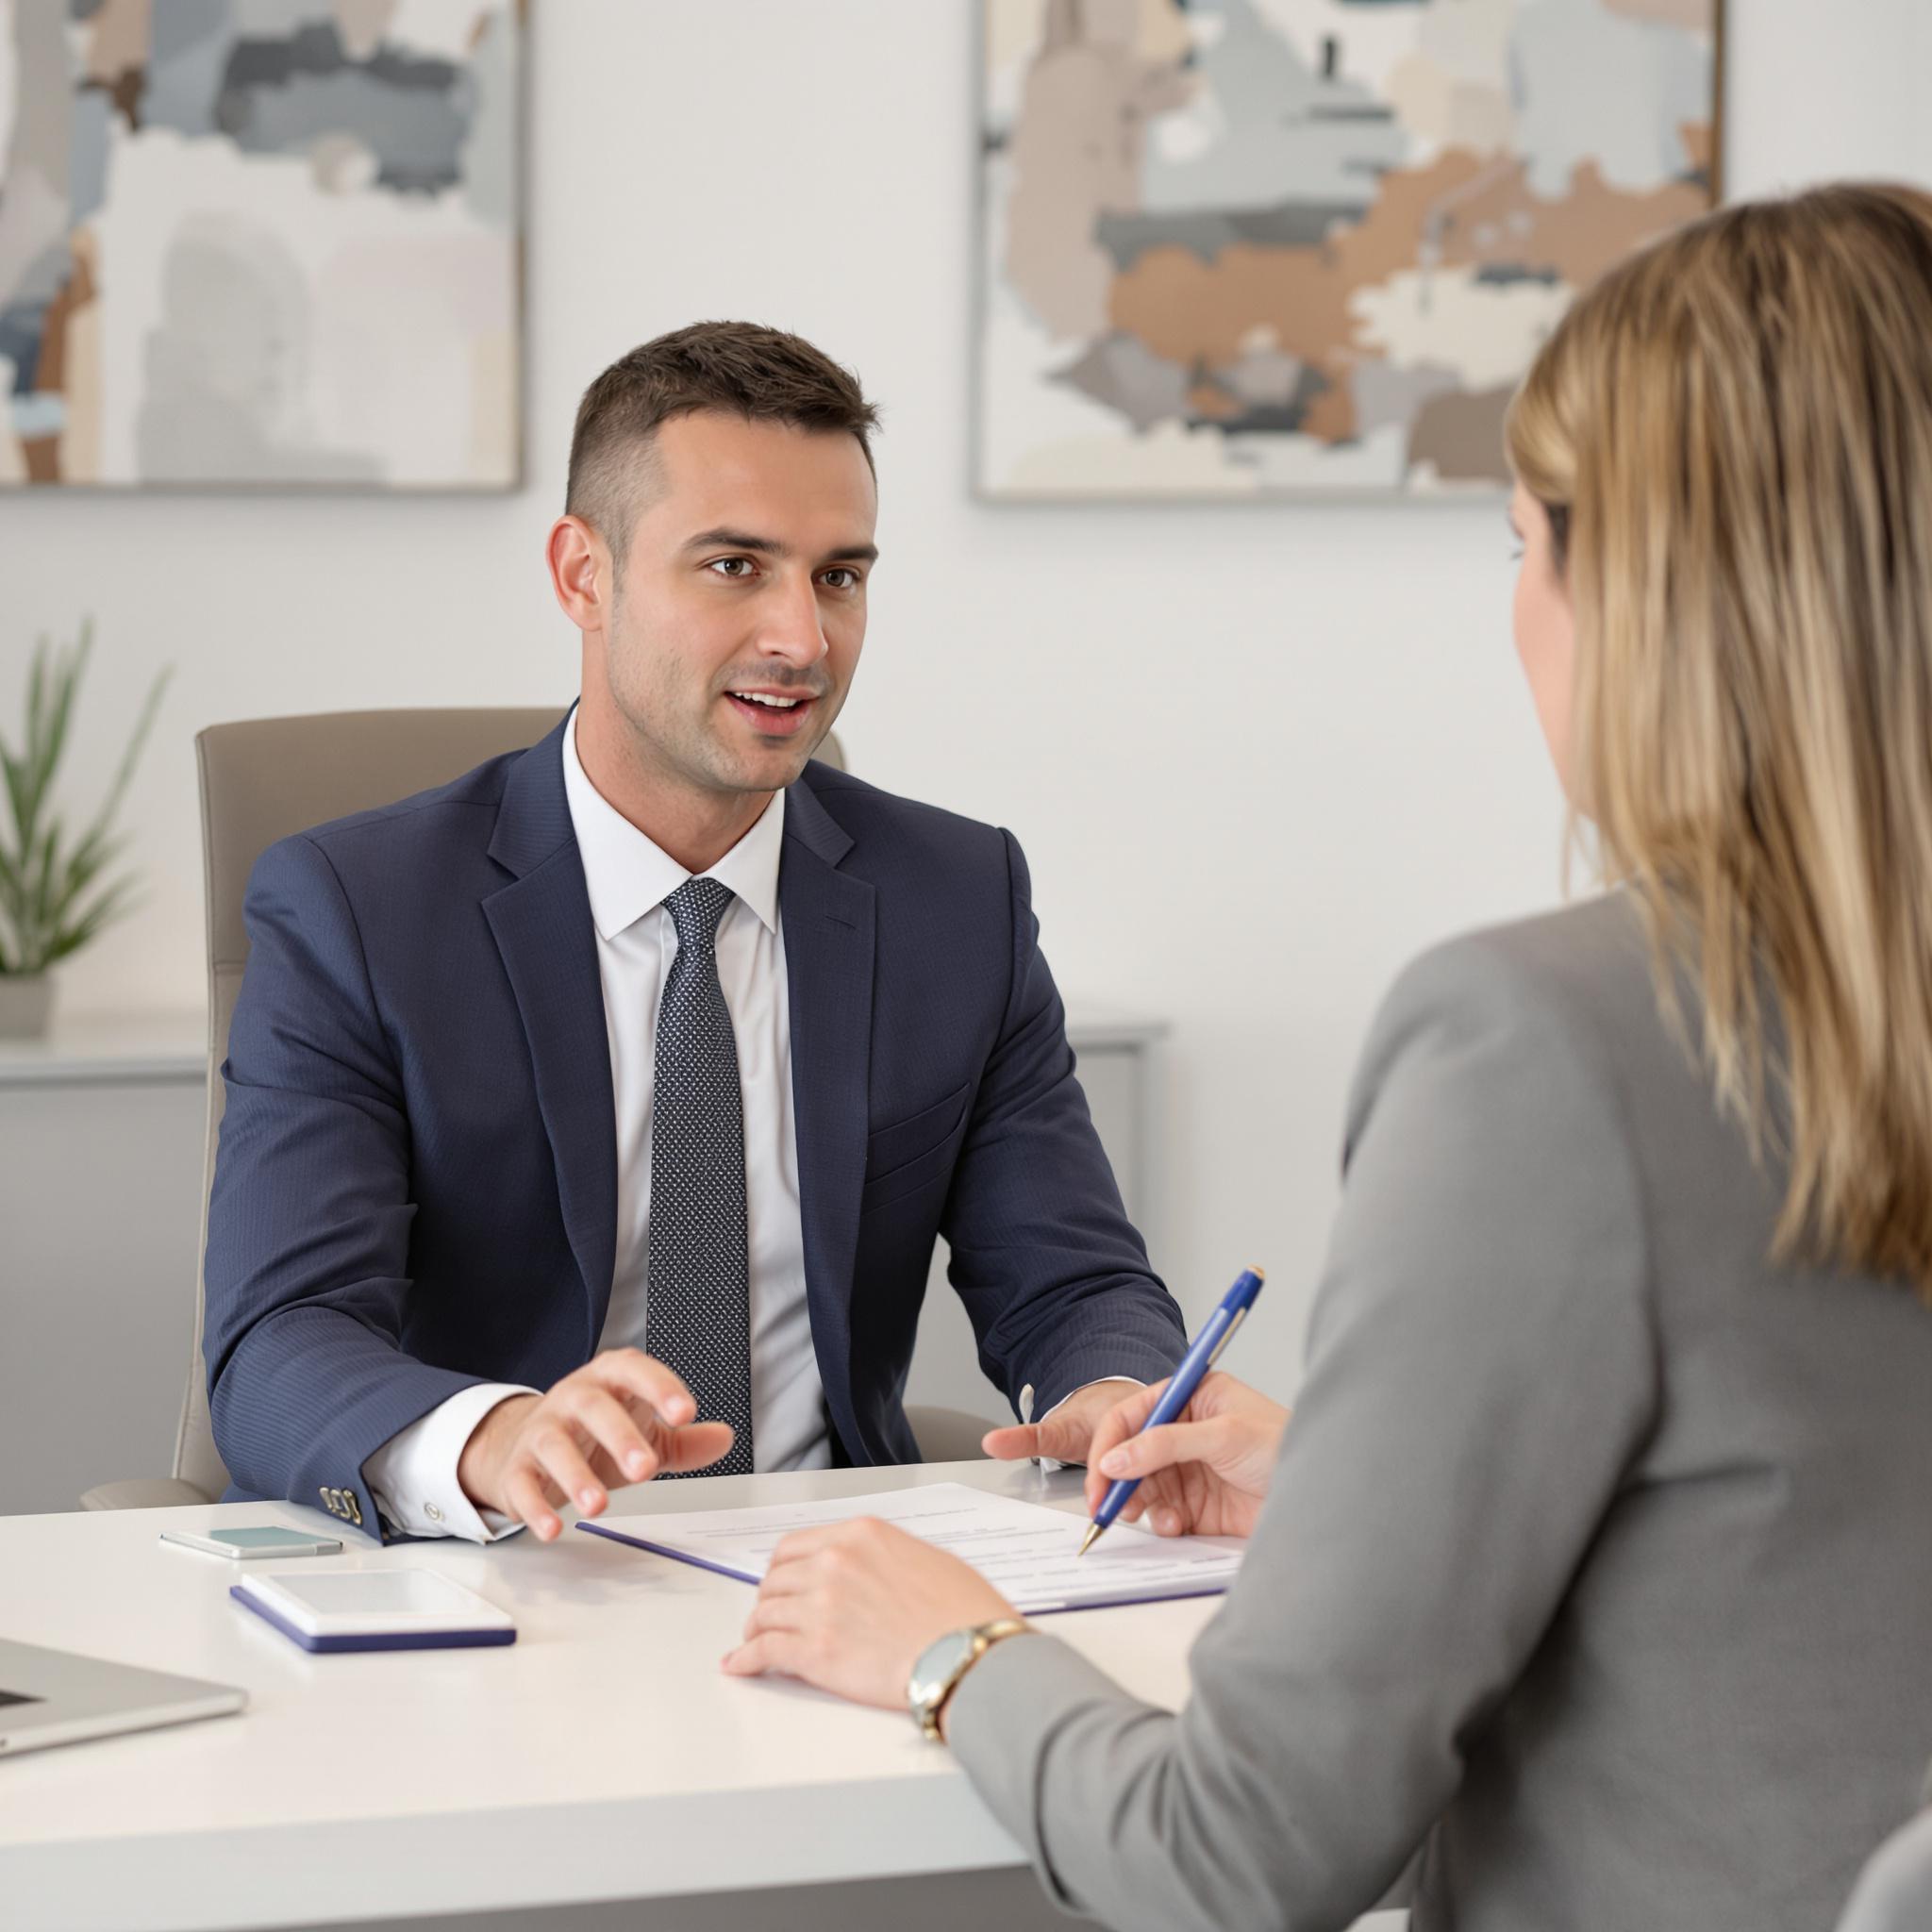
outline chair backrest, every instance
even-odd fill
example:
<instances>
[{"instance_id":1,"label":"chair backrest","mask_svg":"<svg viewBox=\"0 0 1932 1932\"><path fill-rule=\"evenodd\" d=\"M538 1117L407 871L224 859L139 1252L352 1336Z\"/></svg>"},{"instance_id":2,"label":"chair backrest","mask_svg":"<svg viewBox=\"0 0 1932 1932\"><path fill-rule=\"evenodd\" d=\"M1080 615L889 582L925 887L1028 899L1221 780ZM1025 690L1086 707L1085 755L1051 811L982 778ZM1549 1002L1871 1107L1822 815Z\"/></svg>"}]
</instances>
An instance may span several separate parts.
<instances>
[{"instance_id":1,"label":"chair backrest","mask_svg":"<svg viewBox=\"0 0 1932 1932\"><path fill-rule=\"evenodd\" d=\"M225 1096L220 1072L249 950L242 913L247 882L259 854L282 837L445 783L492 757L533 744L555 725L560 713L554 708L375 709L213 724L197 735L205 883L208 1006L208 1101L200 1256L205 1262L208 1202ZM218 1497L229 1481L212 1436L202 1356L206 1281L199 1261L193 1346L176 1445L174 1474ZM816 754L821 761L843 768L837 740L828 736Z\"/></svg>"}]
</instances>

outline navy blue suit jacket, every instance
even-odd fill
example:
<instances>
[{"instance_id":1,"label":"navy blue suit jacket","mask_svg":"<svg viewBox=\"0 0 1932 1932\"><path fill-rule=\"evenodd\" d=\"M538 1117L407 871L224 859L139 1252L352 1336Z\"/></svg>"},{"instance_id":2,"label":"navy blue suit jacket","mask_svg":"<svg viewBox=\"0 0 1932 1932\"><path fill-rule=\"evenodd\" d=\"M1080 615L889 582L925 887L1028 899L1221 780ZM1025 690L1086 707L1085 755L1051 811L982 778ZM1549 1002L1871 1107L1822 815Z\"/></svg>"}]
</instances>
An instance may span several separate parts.
<instances>
[{"instance_id":1,"label":"navy blue suit jacket","mask_svg":"<svg viewBox=\"0 0 1932 1932\"><path fill-rule=\"evenodd\" d=\"M617 1202L613 1099L593 925L561 774L561 724L535 748L493 759L441 789L279 841L258 861L245 903L252 949L229 1039L225 1108L209 1216L205 1340L213 1427L238 1497L318 1498L376 1533L363 1461L402 1428L479 1379L548 1386L595 1354L612 1285ZM985 1372L1012 1399L1030 1382L1038 1413L1092 1378L1166 1375L1185 1347L1182 1323L1125 1214L1075 1077L1059 1000L1039 948L1024 858L1008 833L900 799L814 762L789 791L778 891L788 972L804 1250L812 1337L836 1443L853 1464L917 1460L901 1401L935 1239L943 1232Z\"/></svg>"}]
</instances>

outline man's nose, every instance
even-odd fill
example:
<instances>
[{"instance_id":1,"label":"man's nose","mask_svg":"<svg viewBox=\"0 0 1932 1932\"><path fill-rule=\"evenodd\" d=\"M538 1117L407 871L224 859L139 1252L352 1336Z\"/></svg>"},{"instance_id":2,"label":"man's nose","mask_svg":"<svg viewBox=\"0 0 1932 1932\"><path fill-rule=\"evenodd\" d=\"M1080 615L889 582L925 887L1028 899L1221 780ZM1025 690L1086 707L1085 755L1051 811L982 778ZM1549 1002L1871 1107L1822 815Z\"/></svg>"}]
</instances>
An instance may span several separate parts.
<instances>
[{"instance_id":1,"label":"man's nose","mask_svg":"<svg viewBox=\"0 0 1932 1932\"><path fill-rule=\"evenodd\" d=\"M828 645L824 633L815 582L809 576L777 587L765 608L758 643L761 652L805 668L815 664L826 655Z\"/></svg>"}]
</instances>

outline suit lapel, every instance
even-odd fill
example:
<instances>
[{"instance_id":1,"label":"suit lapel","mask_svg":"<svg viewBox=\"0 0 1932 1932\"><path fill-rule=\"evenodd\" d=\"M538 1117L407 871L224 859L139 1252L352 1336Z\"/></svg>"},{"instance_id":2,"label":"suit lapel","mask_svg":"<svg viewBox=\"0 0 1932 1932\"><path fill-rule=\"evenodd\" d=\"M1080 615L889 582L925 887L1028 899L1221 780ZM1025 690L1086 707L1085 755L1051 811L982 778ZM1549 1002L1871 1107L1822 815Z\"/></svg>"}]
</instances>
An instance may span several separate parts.
<instances>
[{"instance_id":1,"label":"suit lapel","mask_svg":"<svg viewBox=\"0 0 1932 1932\"><path fill-rule=\"evenodd\" d=\"M538 1103L553 1155L565 1229L587 1292L587 1353L595 1353L607 1314L614 1267L617 1201L614 1108L600 974L585 877L563 791L560 726L517 762L507 784L489 856L517 876L483 902L523 1022L535 1075Z\"/></svg>"},{"instance_id":2,"label":"suit lapel","mask_svg":"<svg viewBox=\"0 0 1932 1932\"><path fill-rule=\"evenodd\" d=\"M789 994L793 1090L807 1284L815 1352L833 1421L844 1441L856 1450L862 1440L851 1399L849 1314L869 1123L869 1069L874 938L874 892L871 886L836 869L853 842L802 780L789 791L779 894Z\"/></svg>"}]
</instances>

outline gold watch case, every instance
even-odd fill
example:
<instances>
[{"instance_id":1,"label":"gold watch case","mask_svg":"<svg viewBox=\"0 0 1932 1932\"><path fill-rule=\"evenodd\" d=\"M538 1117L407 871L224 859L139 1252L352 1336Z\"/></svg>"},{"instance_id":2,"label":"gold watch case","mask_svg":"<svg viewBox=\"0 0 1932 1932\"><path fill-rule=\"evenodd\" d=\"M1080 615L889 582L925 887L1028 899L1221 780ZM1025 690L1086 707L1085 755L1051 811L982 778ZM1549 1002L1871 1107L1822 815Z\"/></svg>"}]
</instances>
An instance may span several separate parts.
<instances>
[{"instance_id":1,"label":"gold watch case","mask_svg":"<svg viewBox=\"0 0 1932 1932\"><path fill-rule=\"evenodd\" d=\"M939 1723L946 1703L972 1666L995 1644L1030 1627L1021 1619L1004 1618L945 1633L923 1653L915 1664L908 1682L908 1702L913 1720L926 1739L937 1741L942 1738Z\"/></svg>"}]
</instances>

